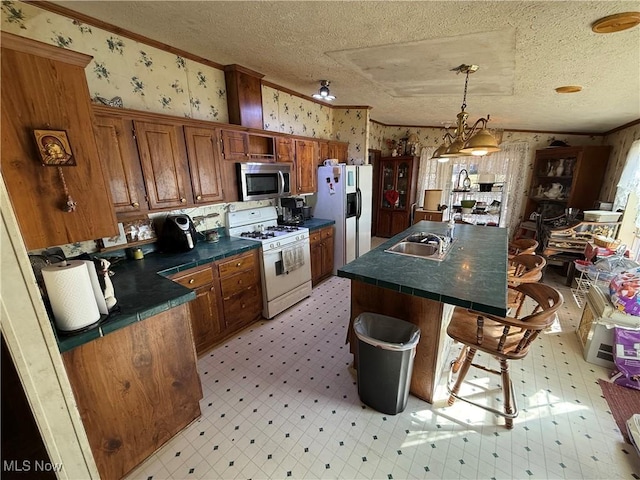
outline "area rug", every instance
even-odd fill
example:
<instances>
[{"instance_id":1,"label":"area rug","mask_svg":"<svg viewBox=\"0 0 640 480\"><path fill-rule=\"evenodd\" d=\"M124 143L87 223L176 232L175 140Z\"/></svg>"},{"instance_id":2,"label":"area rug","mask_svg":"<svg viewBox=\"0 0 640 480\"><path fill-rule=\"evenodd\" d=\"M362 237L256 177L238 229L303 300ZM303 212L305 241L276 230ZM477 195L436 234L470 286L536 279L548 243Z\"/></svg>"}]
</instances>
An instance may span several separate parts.
<instances>
[{"instance_id":1,"label":"area rug","mask_svg":"<svg viewBox=\"0 0 640 480\"><path fill-rule=\"evenodd\" d=\"M599 378L598 381L611 412L622 435L627 443L631 443L628 436L626 421L634 414L640 413L640 390L636 390L631 388L621 386Z\"/></svg>"}]
</instances>

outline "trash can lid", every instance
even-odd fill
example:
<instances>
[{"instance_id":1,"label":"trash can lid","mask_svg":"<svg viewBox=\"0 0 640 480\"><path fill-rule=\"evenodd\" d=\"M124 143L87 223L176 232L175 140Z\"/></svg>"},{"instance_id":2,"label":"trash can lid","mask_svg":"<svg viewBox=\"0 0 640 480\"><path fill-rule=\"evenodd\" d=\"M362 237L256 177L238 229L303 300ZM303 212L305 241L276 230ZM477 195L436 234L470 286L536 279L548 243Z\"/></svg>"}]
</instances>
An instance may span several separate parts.
<instances>
[{"instance_id":1,"label":"trash can lid","mask_svg":"<svg viewBox=\"0 0 640 480\"><path fill-rule=\"evenodd\" d=\"M356 335L359 340L376 347L388 350L399 351L404 351L414 348L418 343L420 336L420 329L415 325L409 322L393 317L369 312L364 312L355 319L353 327Z\"/></svg>"}]
</instances>

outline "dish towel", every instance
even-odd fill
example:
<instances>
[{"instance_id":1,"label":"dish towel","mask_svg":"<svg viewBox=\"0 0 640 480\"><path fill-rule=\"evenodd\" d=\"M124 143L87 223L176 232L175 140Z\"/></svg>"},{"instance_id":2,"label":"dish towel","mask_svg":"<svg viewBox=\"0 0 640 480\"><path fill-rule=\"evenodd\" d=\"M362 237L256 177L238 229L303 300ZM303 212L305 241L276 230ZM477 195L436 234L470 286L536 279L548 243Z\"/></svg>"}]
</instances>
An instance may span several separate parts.
<instances>
[{"instance_id":1,"label":"dish towel","mask_svg":"<svg viewBox=\"0 0 640 480\"><path fill-rule=\"evenodd\" d=\"M283 270L286 272L291 272L299 268L304 265L304 249L302 245L298 245L287 249L283 249L282 254Z\"/></svg>"}]
</instances>

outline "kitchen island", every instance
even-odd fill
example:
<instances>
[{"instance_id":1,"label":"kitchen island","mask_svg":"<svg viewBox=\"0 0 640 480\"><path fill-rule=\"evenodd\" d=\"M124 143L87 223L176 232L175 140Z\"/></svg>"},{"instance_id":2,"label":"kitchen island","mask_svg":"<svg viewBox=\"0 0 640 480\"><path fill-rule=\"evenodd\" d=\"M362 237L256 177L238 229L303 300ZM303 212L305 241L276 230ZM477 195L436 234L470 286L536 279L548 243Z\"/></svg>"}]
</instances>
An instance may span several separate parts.
<instances>
[{"instance_id":1,"label":"kitchen island","mask_svg":"<svg viewBox=\"0 0 640 480\"><path fill-rule=\"evenodd\" d=\"M351 315L348 341L355 358L357 343L352 327L353 322L361 312L371 312L387 315L411 322L420 328L421 336L415 356L410 392L431 404L445 362L447 341L446 328L455 306L470 308L481 312L504 316L507 310L507 258L508 236L505 228L456 224L454 232L455 241L442 261L389 253L384 251L405 237L415 232L429 232L444 236L447 229L447 223L421 221L354 261L338 269L338 276L351 279Z\"/></svg>"}]
</instances>

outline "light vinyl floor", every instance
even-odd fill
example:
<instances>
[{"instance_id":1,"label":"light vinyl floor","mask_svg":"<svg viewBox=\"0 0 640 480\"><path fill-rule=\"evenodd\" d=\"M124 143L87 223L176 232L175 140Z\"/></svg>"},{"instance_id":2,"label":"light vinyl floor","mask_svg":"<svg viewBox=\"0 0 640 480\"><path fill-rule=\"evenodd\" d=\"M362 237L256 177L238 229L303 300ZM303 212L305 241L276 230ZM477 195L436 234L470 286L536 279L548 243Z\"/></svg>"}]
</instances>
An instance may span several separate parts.
<instances>
[{"instance_id":1,"label":"light vinyl floor","mask_svg":"<svg viewBox=\"0 0 640 480\"><path fill-rule=\"evenodd\" d=\"M350 309L349 280L332 277L315 288L312 296L269 321L263 321L249 327L199 360L198 366L203 386L202 415L131 473L128 479L412 479L423 478L446 479L586 479L640 478L640 461L632 446L625 444L596 381L609 375L608 369L585 362L575 332L581 316L569 289L546 275L546 282L556 284L566 297L556 325L538 339L526 359L511 364L511 373L520 410L512 431L503 428L503 419L460 401L448 408L442 382L434 406L410 395L406 409L398 415L384 415L360 403L350 351L345 341ZM498 378L479 370L472 382L492 401L499 401ZM460 349L454 345L449 356L455 356Z\"/></svg>"}]
</instances>

